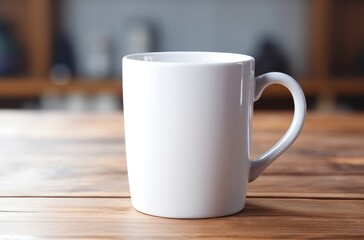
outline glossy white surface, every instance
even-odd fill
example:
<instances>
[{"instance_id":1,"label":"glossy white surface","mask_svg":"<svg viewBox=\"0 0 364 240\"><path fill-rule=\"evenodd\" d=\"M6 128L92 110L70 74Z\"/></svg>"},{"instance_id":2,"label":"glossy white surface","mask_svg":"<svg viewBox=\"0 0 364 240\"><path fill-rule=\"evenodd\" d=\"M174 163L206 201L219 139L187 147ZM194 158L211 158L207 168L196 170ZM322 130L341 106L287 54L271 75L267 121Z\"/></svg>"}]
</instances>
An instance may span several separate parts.
<instances>
[{"instance_id":1,"label":"glossy white surface","mask_svg":"<svg viewBox=\"0 0 364 240\"><path fill-rule=\"evenodd\" d=\"M257 79L257 89L255 87L253 58L245 55L221 53L187 52L171 52L167 53L147 53L127 56L123 58L123 81L126 153L132 204L139 211L153 215L176 218L202 218L222 216L236 213L243 209L245 202L245 191L249 178L251 164L254 178L293 142L302 126L304 114L298 115L305 109L304 97L298 94L298 85L295 81L280 75L268 75L261 79ZM269 82L283 84L291 90L295 98L296 110L299 105L302 111L296 111L293 126L281 143L275 146L255 163L249 160L251 117L254 100Z\"/></svg>"}]
</instances>

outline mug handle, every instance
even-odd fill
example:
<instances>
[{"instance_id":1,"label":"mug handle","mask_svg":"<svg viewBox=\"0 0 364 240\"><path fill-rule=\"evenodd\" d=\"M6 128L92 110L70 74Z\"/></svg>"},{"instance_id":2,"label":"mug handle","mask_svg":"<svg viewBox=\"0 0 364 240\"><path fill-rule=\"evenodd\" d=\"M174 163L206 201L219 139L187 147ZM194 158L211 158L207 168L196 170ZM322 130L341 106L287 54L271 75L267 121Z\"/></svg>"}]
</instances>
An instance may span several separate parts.
<instances>
[{"instance_id":1,"label":"mug handle","mask_svg":"<svg viewBox=\"0 0 364 240\"><path fill-rule=\"evenodd\" d=\"M257 158L256 160L250 161L250 167L249 182L253 181L276 159L293 143L299 134L303 126L304 121L306 116L306 104L305 97L301 88L299 84L291 77L285 74L277 72L270 72L272 73L267 73L255 78L255 82L254 101L257 101L266 87L272 84L279 84L285 86L291 93L293 97L294 103L294 114L292 122L288 130L282 138L271 148L266 152Z\"/></svg>"}]
</instances>

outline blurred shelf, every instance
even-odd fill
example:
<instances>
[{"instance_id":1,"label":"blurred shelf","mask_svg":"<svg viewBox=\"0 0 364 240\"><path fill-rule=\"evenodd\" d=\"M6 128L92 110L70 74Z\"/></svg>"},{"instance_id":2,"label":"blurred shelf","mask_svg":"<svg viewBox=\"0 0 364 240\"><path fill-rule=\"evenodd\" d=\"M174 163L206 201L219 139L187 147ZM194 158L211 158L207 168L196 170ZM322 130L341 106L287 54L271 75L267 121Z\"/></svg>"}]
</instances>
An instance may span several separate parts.
<instances>
[{"instance_id":1,"label":"blurred shelf","mask_svg":"<svg viewBox=\"0 0 364 240\"><path fill-rule=\"evenodd\" d=\"M324 79L323 78L317 79L300 79L299 82L307 98L308 97L316 97L324 93L328 93L332 94L336 96L351 95L364 95L364 77L334 77L336 78ZM272 97L286 97L290 96L289 91L282 86L278 85L271 85L263 94L263 96Z\"/></svg>"},{"instance_id":2,"label":"blurred shelf","mask_svg":"<svg viewBox=\"0 0 364 240\"><path fill-rule=\"evenodd\" d=\"M30 78L22 77L24 78L0 78L0 97L14 98L18 97L25 98L38 97L45 93L50 92L55 92L61 94L65 94L75 92L79 92L87 94L107 93L111 93L120 96L122 95L122 91L121 80L117 79L90 80L86 79L74 79L64 84L56 84L52 82L48 79Z\"/></svg>"},{"instance_id":3,"label":"blurred shelf","mask_svg":"<svg viewBox=\"0 0 364 240\"><path fill-rule=\"evenodd\" d=\"M308 49L309 54L308 58L309 68L308 77L298 79L307 97L315 98L318 104L314 108L326 110L334 110L337 102L337 97L351 95L364 96L364 77L352 77L348 75L341 77L332 77L336 72L330 68L344 67L337 73L350 74L352 69L348 66L353 65L353 56L357 54L364 38L364 28L360 25L364 6L364 1L354 0L343 1L339 0L316 0L310 2L309 20L308 24L310 33L307 35L309 44ZM63 1L37 0L7 1L1 1L0 16L4 15L15 27L15 33L24 49L24 54L26 65L24 71L33 77L0 78L0 98L38 98L48 92L55 92L61 94L68 94L74 92L89 94L110 93L122 97L121 79L106 79L102 81L78 78L64 84L56 84L46 77L49 73L52 56L52 40L59 23L59 8L58 3ZM290 98L290 92L282 86L272 85L263 93L263 97L273 99L283 99ZM339 59L339 62L335 62L335 58Z\"/></svg>"},{"instance_id":4,"label":"blurred shelf","mask_svg":"<svg viewBox=\"0 0 364 240\"><path fill-rule=\"evenodd\" d=\"M324 85L322 81L318 81L314 79L298 79L298 81L304 92L306 97L314 97L320 94L320 90L324 87ZM262 97L275 98L284 98L291 97L291 95L289 91L284 87L280 85L270 85L263 93Z\"/></svg>"},{"instance_id":5,"label":"blurred shelf","mask_svg":"<svg viewBox=\"0 0 364 240\"><path fill-rule=\"evenodd\" d=\"M56 84L47 79L28 78L24 77L20 78L0 78L0 97L14 98L17 97L27 98L34 97L38 97L47 92L55 92L61 94L65 94L75 92L80 92L86 94L95 94L104 92L122 96L122 90L121 79L112 79L96 80L77 78L70 81L64 84ZM300 79L299 82L304 92L307 97L315 97L319 95L323 92L328 92L337 95L364 95L364 78L351 78L341 77L343 78L319 79ZM290 97L289 91L283 87L278 85L271 85L263 94L264 97L270 97L275 98L279 97L283 98Z\"/></svg>"},{"instance_id":6,"label":"blurred shelf","mask_svg":"<svg viewBox=\"0 0 364 240\"><path fill-rule=\"evenodd\" d=\"M329 80L329 83L328 83L330 87L336 95L360 95L364 96L364 77L336 77L338 78L333 78Z\"/></svg>"}]
</instances>

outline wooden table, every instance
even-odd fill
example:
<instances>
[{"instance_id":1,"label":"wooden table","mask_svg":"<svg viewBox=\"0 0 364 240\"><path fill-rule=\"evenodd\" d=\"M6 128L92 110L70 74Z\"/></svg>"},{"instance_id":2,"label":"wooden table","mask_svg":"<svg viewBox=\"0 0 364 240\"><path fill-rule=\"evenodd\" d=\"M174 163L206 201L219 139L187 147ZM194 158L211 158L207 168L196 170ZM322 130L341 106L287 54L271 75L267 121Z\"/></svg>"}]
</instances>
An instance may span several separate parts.
<instances>
[{"instance_id":1,"label":"wooden table","mask_svg":"<svg viewBox=\"0 0 364 240\"><path fill-rule=\"evenodd\" d=\"M0 118L0 239L179 239L290 238L364 238L364 114L329 114L309 113L305 127L300 137L285 154L266 170L262 176L248 187L248 197L245 210L233 216L213 219L188 220L168 219L149 216L135 211L131 206L129 195L125 159L123 121L122 114L80 114L37 112L12 112L2 111ZM259 112L254 115L253 155L257 156L273 144L283 133L290 123L292 114L283 112Z\"/></svg>"}]
</instances>

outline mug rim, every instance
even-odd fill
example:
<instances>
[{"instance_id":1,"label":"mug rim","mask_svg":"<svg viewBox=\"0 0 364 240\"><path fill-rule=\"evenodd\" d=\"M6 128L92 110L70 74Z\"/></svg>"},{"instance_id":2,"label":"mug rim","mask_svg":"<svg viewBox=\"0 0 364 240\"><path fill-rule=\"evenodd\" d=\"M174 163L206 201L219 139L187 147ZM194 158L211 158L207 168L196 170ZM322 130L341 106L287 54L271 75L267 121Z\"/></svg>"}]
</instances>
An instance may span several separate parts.
<instances>
[{"instance_id":1,"label":"mug rim","mask_svg":"<svg viewBox=\"0 0 364 240\"><path fill-rule=\"evenodd\" d=\"M210 65L229 64L249 62L254 61L254 57L247 55L238 53L222 52L198 51L161 51L159 52L152 52L136 53L127 55L123 57L123 61L133 62L137 63L141 63L171 65ZM184 58L189 56L191 60L181 60L183 56ZM179 58L179 60L176 59Z\"/></svg>"}]
</instances>

